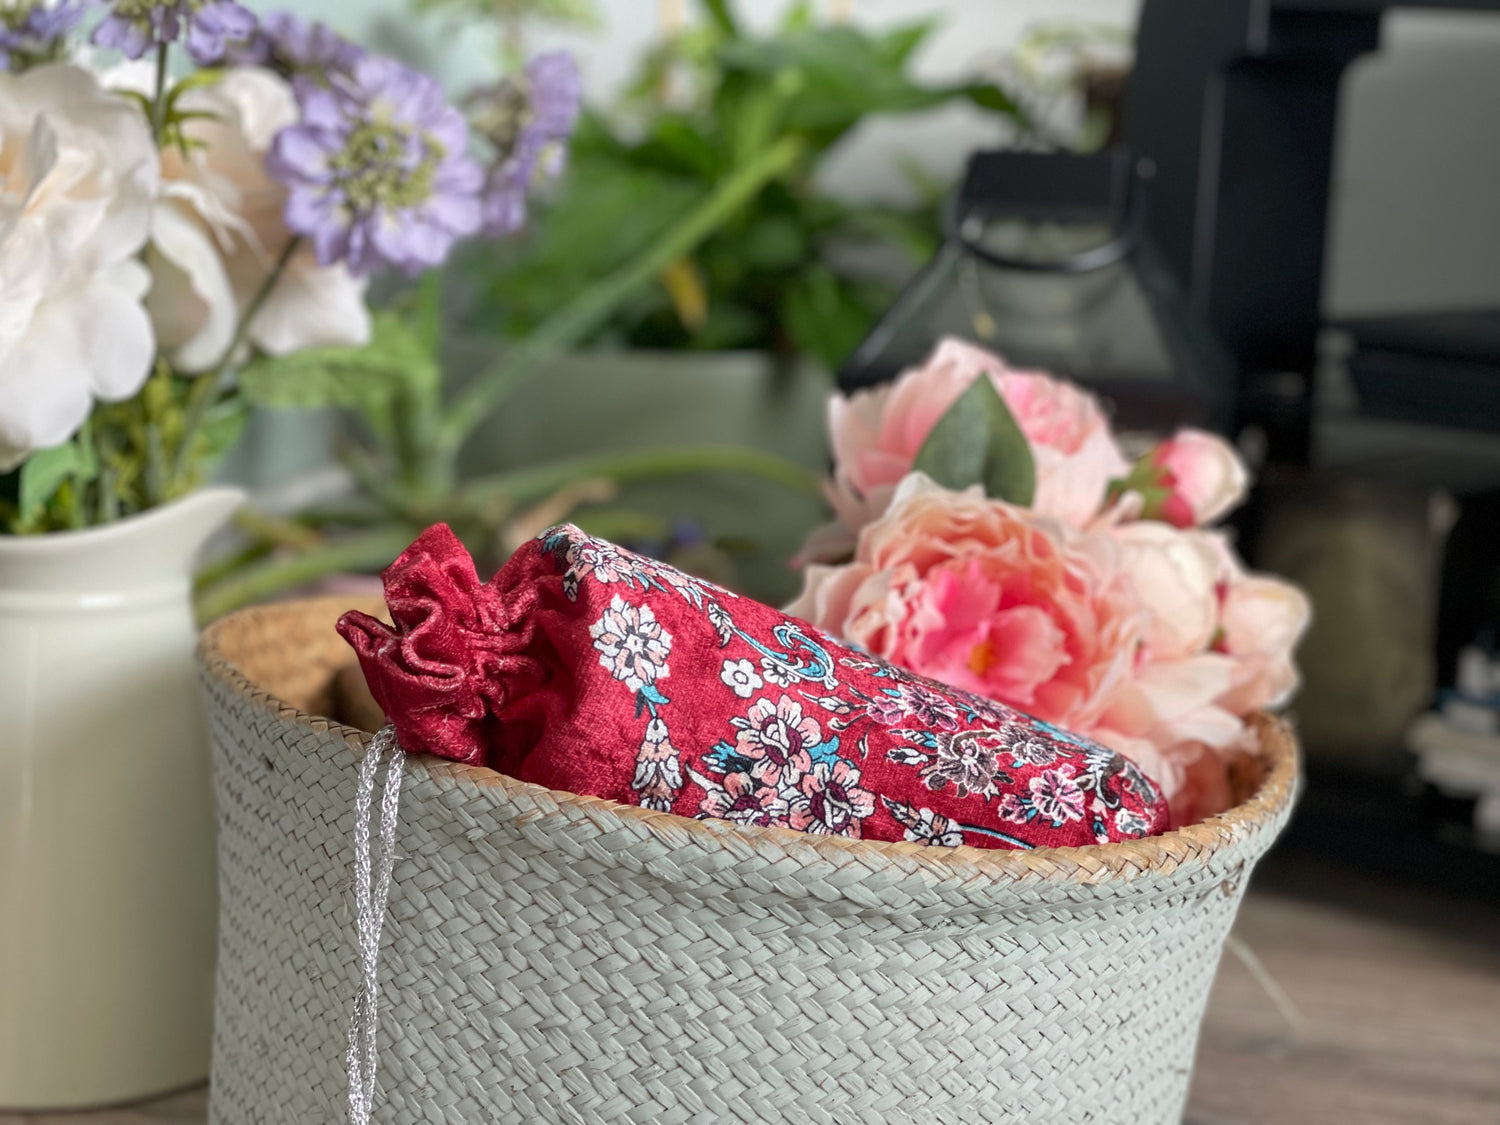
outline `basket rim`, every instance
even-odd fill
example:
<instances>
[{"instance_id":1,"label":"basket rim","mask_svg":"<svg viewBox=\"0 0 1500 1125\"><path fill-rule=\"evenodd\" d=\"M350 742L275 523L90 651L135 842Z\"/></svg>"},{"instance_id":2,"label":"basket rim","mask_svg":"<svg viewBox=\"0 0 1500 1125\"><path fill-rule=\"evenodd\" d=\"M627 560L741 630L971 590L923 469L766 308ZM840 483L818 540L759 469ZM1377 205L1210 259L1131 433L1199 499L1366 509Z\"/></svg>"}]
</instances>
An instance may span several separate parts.
<instances>
[{"instance_id":1,"label":"basket rim","mask_svg":"<svg viewBox=\"0 0 1500 1125\"><path fill-rule=\"evenodd\" d=\"M1090 882L1137 877L1148 872L1164 874L1228 848L1276 822L1288 812L1300 789L1299 752L1294 732L1286 719L1263 712L1249 716L1265 770L1259 786L1246 800L1216 816L1156 836L1104 844L1019 850L979 848L968 844L944 849L914 842L849 839L695 819L524 782L484 766L471 766L430 755L412 755L407 769L424 773L442 787L468 786L544 798L559 809L574 809L591 818L610 816L636 824L653 837L691 838L702 847L723 848L725 834L754 843L757 838L806 849L836 863L858 858L896 860L947 881L957 875L1008 880L1060 878ZM255 621L339 613L361 599L344 596L288 600L240 609L205 626L198 641L198 659L204 673L272 716L339 737L351 748L351 763L361 757L374 736L329 717L302 711L248 678L225 650L226 641Z\"/></svg>"}]
</instances>

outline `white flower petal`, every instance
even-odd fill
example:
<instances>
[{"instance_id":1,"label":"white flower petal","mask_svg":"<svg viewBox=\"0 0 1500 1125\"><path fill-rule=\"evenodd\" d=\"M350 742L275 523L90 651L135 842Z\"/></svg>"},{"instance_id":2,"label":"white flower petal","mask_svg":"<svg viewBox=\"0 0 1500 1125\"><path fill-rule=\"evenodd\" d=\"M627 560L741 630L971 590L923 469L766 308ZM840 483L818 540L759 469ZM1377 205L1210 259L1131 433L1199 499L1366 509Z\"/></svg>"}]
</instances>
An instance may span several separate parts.
<instances>
[{"instance_id":1,"label":"white flower petal","mask_svg":"<svg viewBox=\"0 0 1500 1125\"><path fill-rule=\"evenodd\" d=\"M176 367L185 372L207 371L221 359L232 342L239 314L238 305L221 257L207 232L178 202L165 201L158 207L153 232L155 281L146 302L162 345Z\"/></svg>"},{"instance_id":2,"label":"white flower petal","mask_svg":"<svg viewBox=\"0 0 1500 1125\"><path fill-rule=\"evenodd\" d=\"M86 370L85 355L70 308L55 304L39 310L30 320L25 337L6 357L0 368L0 470L11 468L31 450L51 447L68 439L87 417L92 405L89 382L76 376Z\"/></svg>"},{"instance_id":3,"label":"white flower petal","mask_svg":"<svg viewBox=\"0 0 1500 1125\"><path fill-rule=\"evenodd\" d=\"M330 346L361 346L369 342L371 334L370 313L364 301L367 280L353 277L343 265L320 268L310 247L298 252L251 325L251 339L259 348L275 356L307 348Z\"/></svg>"},{"instance_id":4,"label":"white flower petal","mask_svg":"<svg viewBox=\"0 0 1500 1125\"><path fill-rule=\"evenodd\" d=\"M71 305L77 320L75 325L91 380L91 388L95 397L107 401L119 401L136 394L150 373L156 349L154 333L140 298L147 279L146 271L137 262L124 262L100 274L93 285Z\"/></svg>"},{"instance_id":5,"label":"white flower petal","mask_svg":"<svg viewBox=\"0 0 1500 1125\"><path fill-rule=\"evenodd\" d=\"M217 362L230 338L224 326L249 309L289 237L284 217L286 191L265 172L265 154L278 132L298 119L297 103L289 85L277 75L257 68L231 68L216 82L184 94L183 108L213 116L190 124L190 137L201 144L186 158L173 150L162 154L167 181L163 191L204 234L208 242L195 243L190 261L183 246L177 252L161 247L192 280L188 289L165 290L152 309L159 325L178 325L179 364L197 370ZM370 316L364 301L365 284L343 268L319 269L311 247L298 253L250 327L250 342L268 353L282 355L314 346L360 346L370 339ZM232 303L216 280L210 284L209 252L219 258ZM191 340L179 328L185 324L200 329Z\"/></svg>"},{"instance_id":6,"label":"white flower petal","mask_svg":"<svg viewBox=\"0 0 1500 1125\"><path fill-rule=\"evenodd\" d=\"M1234 679L1235 663L1230 657L1216 653L1201 653L1181 660L1146 665L1135 674L1133 686L1139 691L1160 721L1172 721L1210 704L1228 689Z\"/></svg>"},{"instance_id":7,"label":"white flower petal","mask_svg":"<svg viewBox=\"0 0 1500 1125\"><path fill-rule=\"evenodd\" d=\"M155 346L150 323L140 303L149 279L136 258L147 237L158 180L158 158L142 113L129 101L104 91L90 72L62 64L36 68L19 75L0 75L0 368L0 461L12 465L31 450L56 445L71 436L87 417L95 397L124 398L138 390L150 368Z\"/></svg>"}]
</instances>

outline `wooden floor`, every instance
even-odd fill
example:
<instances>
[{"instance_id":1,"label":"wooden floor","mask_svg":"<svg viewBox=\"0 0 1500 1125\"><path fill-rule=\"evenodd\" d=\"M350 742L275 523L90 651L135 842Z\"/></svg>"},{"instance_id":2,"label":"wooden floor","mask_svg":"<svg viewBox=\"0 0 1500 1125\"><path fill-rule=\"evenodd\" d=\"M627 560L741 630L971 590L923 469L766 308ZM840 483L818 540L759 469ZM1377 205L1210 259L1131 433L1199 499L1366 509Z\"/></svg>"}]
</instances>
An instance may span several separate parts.
<instances>
[{"instance_id":1,"label":"wooden floor","mask_svg":"<svg viewBox=\"0 0 1500 1125\"><path fill-rule=\"evenodd\" d=\"M1292 1026L1239 959L1226 952L1208 1008L1188 1115L1187 1125L1500 1125L1500 903L1466 906L1415 892L1365 884L1324 868L1282 869L1251 893L1234 931L1296 1006L1303 1023Z\"/></svg>"},{"instance_id":2,"label":"wooden floor","mask_svg":"<svg viewBox=\"0 0 1500 1125\"><path fill-rule=\"evenodd\" d=\"M1226 954L1209 1006L1186 1125L1500 1125L1500 903L1487 910L1356 883L1334 872L1282 869L1250 892L1235 934L1296 1009L1283 1013L1241 958ZM0 1116L0 1125L204 1125L206 1095L200 1089L145 1106L81 1114Z\"/></svg>"}]
</instances>

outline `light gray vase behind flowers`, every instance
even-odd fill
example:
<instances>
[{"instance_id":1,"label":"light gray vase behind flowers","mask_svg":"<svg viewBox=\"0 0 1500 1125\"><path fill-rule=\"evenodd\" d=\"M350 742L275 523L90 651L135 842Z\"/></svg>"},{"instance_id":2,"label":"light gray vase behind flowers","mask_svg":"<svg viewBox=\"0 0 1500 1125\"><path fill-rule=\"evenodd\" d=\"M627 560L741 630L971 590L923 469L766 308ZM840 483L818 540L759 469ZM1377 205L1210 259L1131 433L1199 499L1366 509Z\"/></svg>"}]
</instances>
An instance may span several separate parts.
<instances>
[{"instance_id":1,"label":"light gray vase behind flowers","mask_svg":"<svg viewBox=\"0 0 1500 1125\"><path fill-rule=\"evenodd\" d=\"M193 663L195 634L190 597L191 570L199 548L244 498L237 489L210 488L138 516L87 530L24 537L0 536L0 1110L85 1106L135 1099L201 1081L208 1073L215 936L215 852L207 731Z\"/></svg>"}]
</instances>

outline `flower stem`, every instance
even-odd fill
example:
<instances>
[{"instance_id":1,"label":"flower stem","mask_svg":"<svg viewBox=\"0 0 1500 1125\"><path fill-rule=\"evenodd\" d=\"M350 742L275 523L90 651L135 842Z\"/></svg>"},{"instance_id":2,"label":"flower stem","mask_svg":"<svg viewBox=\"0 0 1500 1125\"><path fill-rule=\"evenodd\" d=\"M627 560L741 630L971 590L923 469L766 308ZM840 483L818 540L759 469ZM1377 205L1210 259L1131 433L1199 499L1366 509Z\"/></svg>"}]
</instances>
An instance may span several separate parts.
<instances>
[{"instance_id":1,"label":"flower stem","mask_svg":"<svg viewBox=\"0 0 1500 1125\"><path fill-rule=\"evenodd\" d=\"M586 289L544 321L474 379L446 412L437 437L437 456L449 461L500 401L543 364L565 352L607 321L623 301L662 272L670 263L689 254L770 181L789 170L804 151L802 139L788 136L753 157L715 188L713 192L642 254Z\"/></svg>"},{"instance_id":2,"label":"flower stem","mask_svg":"<svg viewBox=\"0 0 1500 1125\"><path fill-rule=\"evenodd\" d=\"M522 10L519 5L514 5L504 14L502 26L502 63L507 71L519 71L525 59L525 25Z\"/></svg>"},{"instance_id":3,"label":"flower stem","mask_svg":"<svg viewBox=\"0 0 1500 1125\"><path fill-rule=\"evenodd\" d=\"M91 437L98 463L96 523L104 524L119 518L120 504L115 456L114 438L108 426L96 414L88 421L87 430Z\"/></svg>"},{"instance_id":4,"label":"flower stem","mask_svg":"<svg viewBox=\"0 0 1500 1125\"><path fill-rule=\"evenodd\" d=\"M87 513L85 508L83 487L77 479L73 478L65 482L62 490L66 497L68 526L70 530L78 530L87 526Z\"/></svg>"},{"instance_id":5,"label":"flower stem","mask_svg":"<svg viewBox=\"0 0 1500 1125\"><path fill-rule=\"evenodd\" d=\"M470 481L459 494L460 503L469 511L481 511L501 499L513 506L524 506L553 494L560 488L579 479L600 478L621 483L696 472L729 472L755 476L810 495L820 494L818 475L777 455L755 448L723 445L698 445L627 451L564 459Z\"/></svg>"},{"instance_id":6,"label":"flower stem","mask_svg":"<svg viewBox=\"0 0 1500 1125\"><path fill-rule=\"evenodd\" d=\"M247 567L201 590L195 600L199 622L206 622L245 605L342 571L367 572L387 565L408 545L418 529L408 524L388 524L357 535L342 538L286 556L274 556Z\"/></svg>"},{"instance_id":7,"label":"flower stem","mask_svg":"<svg viewBox=\"0 0 1500 1125\"><path fill-rule=\"evenodd\" d=\"M161 148L166 128L167 103L166 92L168 75L169 43L161 41L158 45L151 121L154 141L157 148Z\"/></svg>"},{"instance_id":8,"label":"flower stem","mask_svg":"<svg viewBox=\"0 0 1500 1125\"><path fill-rule=\"evenodd\" d=\"M154 507L164 502L169 494L167 480L166 459L160 426L156 419L148 417L145 422L145 449L146 457L144 479L146 505Z\"/></svg>"},{"instance_id":9,"label":"flower stem","mask_svg":"<svg viewBox=\"0 0 1500 1125\"><path fill-rule=\"evenodd\" d=\"M109 523L119 518L120 510L116 469L109 464L101 468L98 483L97 523Z\"/></svg>"},{"instance_id":10,"label":"flower stem","mask_svg":"<svg viewBox=\"0 0 1500 1125\"><path fill-rule=\"evenodd\" d=\"M273 548L306 549L321 543L322 537L316 529L300 522L261 513L249 505L237 510L231 520L237 528L261 542Z\"/></svg>"},{"instance_id":11,"label":"flower stem","mask_svg":"<svg viewBox=\"0 0 1500 1125\"><path fill-rule=\"evenodd\" d=\"M300 237L292 237L249 304L237 327L233 338L218 364L209 372L199 376L189 395L181 438L177 448L173 468L173 479L183 484L189 470L200 429L209 410L218 401L230 375L234 358L248 337L250 326L271 294L301 242Z\"/></svg>"}]
</instances>

